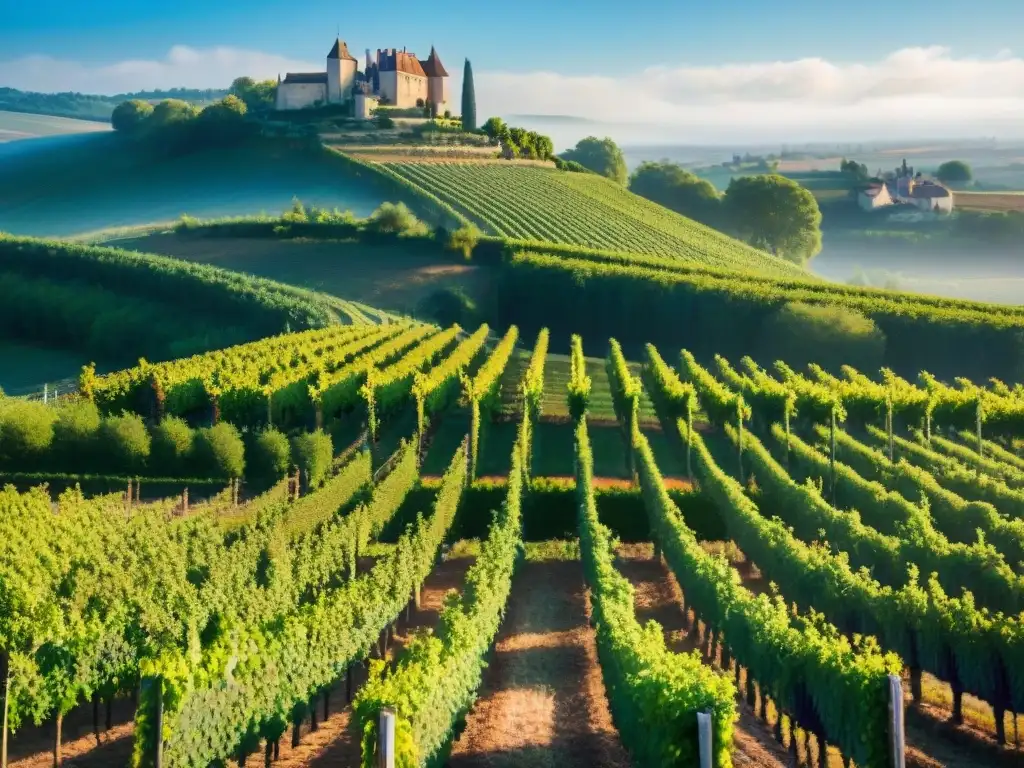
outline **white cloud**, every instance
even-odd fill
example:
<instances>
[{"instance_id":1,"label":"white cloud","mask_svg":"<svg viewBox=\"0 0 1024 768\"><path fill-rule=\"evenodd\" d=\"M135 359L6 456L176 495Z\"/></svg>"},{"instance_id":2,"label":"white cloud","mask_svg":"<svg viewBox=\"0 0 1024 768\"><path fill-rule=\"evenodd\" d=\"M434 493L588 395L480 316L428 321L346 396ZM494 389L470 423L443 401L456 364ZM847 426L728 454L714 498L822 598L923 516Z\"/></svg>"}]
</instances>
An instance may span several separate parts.
<instances>
[{"instance_id":1,"label":"white cloud","mask_svg":"<svg viewBox=\"0 0 1024 768\"><path fill-rule=\"evenodd\" d=\"M640 125L661 141L668 135L680 142L935 137L1019 134L1024 132L1024 59L1004 50L985 58L957 58L942 46L900 49L879 60L837 64L822 58L693 66L664 63L639 72L613 76L573 76L543 71L524 72L476 71L479 114L544 114L575 115L609 123ZM303 62L272 54L226 47L201 49L175 45L161 60L131 60L98 66L40 56L0 62L0 84L29 90L113 93L152 88L189 87L224 87L240 74L266 79L287 71L317 71L323 62ZM453 101L459 101L461 67L452 79Z\"/></svg>"},{"instance_id":2,"label":"white cloud","mask_svg":"<svg viewBox=\"0 0 1024 768\"><path fill-rule=\"evenodd\" d=\"M90 65L43 56L32 56L9 61L0 61L0 84L18 89L48 92L70 91L99 94L109 94L178 87L201 88L225 88L238 76L247 75L259 79L277 78L278 73L323 70L323 63L304 62L273 54L227 47L200 49L179 45L171 48L162 60L126 60L110 64Z\"/></svg>"}]
</instances>

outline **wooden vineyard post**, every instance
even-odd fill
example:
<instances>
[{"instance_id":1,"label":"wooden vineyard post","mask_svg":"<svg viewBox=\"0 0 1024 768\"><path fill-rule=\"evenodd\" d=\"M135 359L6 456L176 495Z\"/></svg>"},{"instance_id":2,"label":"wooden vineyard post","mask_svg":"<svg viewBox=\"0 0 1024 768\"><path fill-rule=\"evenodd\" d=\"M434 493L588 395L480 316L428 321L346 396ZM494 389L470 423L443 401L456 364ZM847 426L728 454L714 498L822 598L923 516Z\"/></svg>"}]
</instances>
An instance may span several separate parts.
<instances>
[{"instance_id":1,"label":"wooden vineyard post","mask_svg":"<svg viewBox=\"0 0 1024 768\"><path fill-rule=\"evenodd\" d=\"M894 424L893 403L890 395L886 402L887 409L886 422L886 426L888 441L888 457L891 463L894 459Z\"/></svg>"},{"instance_id":2,"label":"wooden vineyard post","mask_svg":"<svg viewBox=\"0 0 1024 768\"><path fill-rule=\"evenodd\" d=\"M395 712L386 708L380 711L378 733L377 768L395 768Z\"/></svg>"},{"instance_id":3,"label":"wooden vineyard post","mask_svg":"<svg viewBox=\"0 0 1024 768\"><path fill-rule=\"evenodd\" d=\"M712 768L713 763L712 736L712 720L711 713L707 712L697 712L699 748L699 761L700 768Z\"/></svg>"},{"instance_id":4,"label":"wooden vineyard post","mask_svg":"<svg viewBox=\"0 0 1024 768\"><path fill-rule=\"evenodd\" d=\"M5 670L3 709L2 738L2 742L0 742L0 768L7 768L8 762L8 742L9 700L9 695L11 687L11 680L6 654L3 659Z\"/></svg>"},{"instance_id":5,"label":"wooden vineyard post","mask_svg":"<svg viewBox=\"0 0 1024 768\"><path fill-rule=\"evenodd\" d=\"M901 678L897 675L890 674L888 678L890 695L891 735L891 751L893 768L905 768L904 704Z\"/></svg>"},{"instance_id":6,"label":"wooden vineyard post","mask_svg":"<svg viewBox=\"0 0 1024 768\"><path fill-rule=\"evenodd\" d=\"M744 483L743 466L743 452L744 432L743 425L742 406L738 404L737 411L738 433L738 458L739 480L742 485Z\"/></svg>"},{"instance_id":7,"label":"wooden vineyard post","mask_svg":"<svg viewBox=\"0 0 1024 768\"><path fill-rule=\"evenodd\" d=\"M981 461L984 457L983 439L982 432L982 419L983 421L982 404L980 398L979 399L976 411L976 426L977 446L979 461L978 468L979 474L981 471Z\"/></svg>"},{"instance_id":8,"label":"wooden vineyard post","mask_svg":"<svg viewBox=\"0 0 1024 768\"><path fill-rule=\"evenodd\" d=\"M156 696L155 741L156 739L154 764L155 768L162 768L163 764L163 710L162 679L158 677L155 679L156 689Z\"/></svg>"},{"instance_id":9,"label":"wooden vineyard post","mask_svg":"<svg viewBox=\"0 0 1024 768\"><path fill-rule=\"evenodd\" d=\"M834 505L835 501L836 469L835 471L836 459L836 417L835 406L833 406L830 415L830 500Z\"/></svg>"},{"instance_id":10,"label":"wooden vineyard post","mask_svg":"<svg viewBox=\"0 0 1024 768\"><path fill-rule=\"evenodd\" d=\"M686 458L686 463L688 479L692 484L693 479L692 466L692 447L693 411L692 404L688 403L687 418L687 435Z\"/></svg>"}]
</instances>

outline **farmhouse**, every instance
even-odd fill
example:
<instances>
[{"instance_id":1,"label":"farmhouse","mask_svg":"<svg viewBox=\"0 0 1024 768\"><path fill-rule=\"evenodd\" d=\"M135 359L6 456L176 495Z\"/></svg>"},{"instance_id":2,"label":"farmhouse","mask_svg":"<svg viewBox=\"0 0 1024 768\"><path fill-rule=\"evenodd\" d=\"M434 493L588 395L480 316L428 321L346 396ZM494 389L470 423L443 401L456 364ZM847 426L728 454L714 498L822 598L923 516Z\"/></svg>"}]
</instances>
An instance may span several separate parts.
<instances>
[{"instance_id":1,"label":"farmhouse","mask_svg":"<svg viewBox=\"0 0 1024 768\"><path fill-rule=\"evenodd\" d=\"M894 201L892 196L889 192L888 187L883 183L873 183L858 192L857 200L859 205L863 210L868 211L875 210L882 207L892 205Z\"/></svg>"},{"instance_id":2,"label":"farmhouse","mask_svg":"<svg viewBox=\"0 0 1024 768\"><path fill-rule=\"evenodd\" d=\"M305 73L289 73L282 79L279 75L276 99L276 110L291 110L335 104L352 104L356 116L367 117L377 104L406 108L434 104L441 113L449 107L448 75L434 47L426 59L421 59L404 49L377 49L375 58L367 48L364 71L358 71L358 60L351 54L345 41L338 38L327 56L325 72Z\"/></svg>"}]
</instances>

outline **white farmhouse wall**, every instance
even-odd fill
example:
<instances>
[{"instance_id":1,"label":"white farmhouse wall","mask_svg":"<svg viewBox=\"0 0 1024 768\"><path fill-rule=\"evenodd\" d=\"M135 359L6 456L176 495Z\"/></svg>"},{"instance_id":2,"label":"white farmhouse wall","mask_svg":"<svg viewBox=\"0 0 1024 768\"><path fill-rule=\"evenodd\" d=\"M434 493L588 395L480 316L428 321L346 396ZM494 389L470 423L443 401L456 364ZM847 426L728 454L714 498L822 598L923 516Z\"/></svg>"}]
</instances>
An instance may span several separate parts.
<instances>
[{"instance_id":1,"label":"white farmhouse wall","mask_svg":"<svg viewBox=\"0 0 1024 768\"><path fill-rule=\"evenodd\" d=\"M355 93L354 114L355 118L367 120L371 118L373 112L379 105L377 98L363 93Z\"/></svg>"},{"instance_id":2,"label":"white farmhouse wall","mask_svg":"<svg viewBox=\"0 0 1024 768\"><path fill-rule=\"evenodd\" d=\"M284 110L299 109L313 106L318 101L326 104L327 98L327 88L325 84L319 83L282 83L277 87L276 110Z\"/></svg>"}]
</instances>

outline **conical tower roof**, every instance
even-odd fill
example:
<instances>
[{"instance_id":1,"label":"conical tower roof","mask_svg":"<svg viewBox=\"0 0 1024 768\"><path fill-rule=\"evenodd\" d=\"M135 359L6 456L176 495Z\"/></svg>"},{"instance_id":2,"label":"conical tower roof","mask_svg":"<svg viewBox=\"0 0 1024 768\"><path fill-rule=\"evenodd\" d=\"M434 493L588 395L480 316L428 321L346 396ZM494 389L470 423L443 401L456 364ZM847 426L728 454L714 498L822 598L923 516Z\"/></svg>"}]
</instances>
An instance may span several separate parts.
<instances>
[{"instance_id":1,"label":"conical tower roof","mask_svg":"<svg viewBox=\"0 0 1024 768\"><path fill-rule=\"evenodd\" d=\"M436 52L432 45L429 57L424 61L420 61L424 71L428 77L447 77L448 74Z\"/></svg>"},{"instance_id":2,"label":"conical tower roof","mask_svg":"<svg viewBox=\"0 0 1024 768\"><path fill-rule=\"evenodd\" d=\"M355 57L351 55L345 42L338 38L327 57L329 59L340 59L356 61Z\"/></svg>"}]
</instances>

